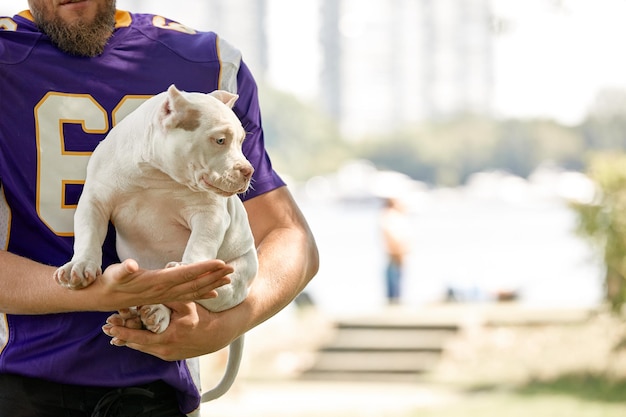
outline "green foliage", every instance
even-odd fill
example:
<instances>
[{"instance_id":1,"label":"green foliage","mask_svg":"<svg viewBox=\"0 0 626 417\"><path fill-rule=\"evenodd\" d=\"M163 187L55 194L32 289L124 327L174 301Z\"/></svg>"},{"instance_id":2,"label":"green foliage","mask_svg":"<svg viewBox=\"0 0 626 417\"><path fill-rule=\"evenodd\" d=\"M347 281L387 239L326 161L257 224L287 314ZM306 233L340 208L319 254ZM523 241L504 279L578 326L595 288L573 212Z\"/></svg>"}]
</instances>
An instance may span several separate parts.
<instances>
[{"instance_id":1,"label":"green foliage","mask_svg":"<svg viewBox=\"0 0 626 417\"><path fill-rule=\"evenodd\" d=\"M583 373L575 373L565 374L549 380L542 380L538 379L530 382L519 389L519 393L527 395L539 395L562 394L583 398L593 401L611 403L626 403L626 398L623 396L626 391L626 380L622 379L609 377L603 373L598 373L587 372Z\"/></svg>"},{"instance_id":2,"label":"green foliage","mask_svg":"<svg viewBox=\"0 0 626 417\"><path fill-rule=\"evenodd\" d=\"M349 148L341 139L336 124L313 106L300 102L294 96L263 86L260 93L260 101L263 117L266 146L278 171L299 180L334 171L349 157Z\"/></svg>"},{"instance_id":3,"label":"green foliage","mask_svg":"<svg viewBox=\"0 0 626 417\"><path fill-rule=\"evenodd\" d=\"M527 176L542 162L549 160L565 168L581 168L584 151L582 137L573 129L564 127L550 120L505 120L501 121L473 116L469 116L449 121L432 123L394 133L384 138L370 138L358 151L359 157L369 159L381 168L397 170L419 180L439 185L453 186L461 184L473 173L486 170L504 170L523 177Z\"/></svg>"},{"instance_id":4,"label":"green foliage","mask_svg":"<svg viewBox=\"0 0 626 417\"><path fill-rule=\"evenodd\" d=\"M579 232L594 243L602 255L606 267L605 288L607 301L615 311L620 311L626 300L626 153L601 153L593 156L590 161L588 169L588 175L595 183L598 189L597 198L593 203L572 203L572 208L578 213L579 223Z\"/></svg>"},{"instance_id":5,"label":"green foliage","mask_svg":"<svg viewBox=\"0 0 626 417\"><path fill-rule=\"evenodd\" d=\"M606 151L619 149L623 150L626 149L626 91L620 90L605 90L598 94L586 120L580 127L579 130L587 148Z\"/></svg>"},{"instance_id":6,"label":"green foliage","mask_svg":"<svg viewBox=\"0 0 626 417\"><path fill-rule=\"evenodd\" d=\"M584 396L568 395L564 392L547 392L530 395L501 387L499 390L479 393L434 406L424 406L405 416L407 417L547 417L623 417L626 412L626 405L622 402L606 402L588 399ZM388 416L405 417L404 414L391 414Z\"/></svg>"}]
</instances>

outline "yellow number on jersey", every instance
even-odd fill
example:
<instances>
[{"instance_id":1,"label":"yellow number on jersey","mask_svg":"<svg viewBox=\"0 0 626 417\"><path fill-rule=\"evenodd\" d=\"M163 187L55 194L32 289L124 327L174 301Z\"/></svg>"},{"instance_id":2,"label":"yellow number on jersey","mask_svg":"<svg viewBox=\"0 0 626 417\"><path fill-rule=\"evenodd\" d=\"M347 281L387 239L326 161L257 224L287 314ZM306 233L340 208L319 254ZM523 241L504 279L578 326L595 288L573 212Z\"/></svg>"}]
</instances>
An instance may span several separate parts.
<instances>
[{"instance_id":1,"label":"yellow number on jersey","mask_svg":"<svg viewBox=\"0 0 626 417\"><path fill-rule=\"evenodd\" d=\"M184 33L191 34L196 34L195 30L179 23L171 21L172 22L167 23L164 17L158 16L154 16L152 22L154 26L164 29L173 30Z\"/></svg>"},{"instance_id":2,"label":"yellow number on jersey","mask_svg":"<svg viewBox=\"0 0 626 417\"><path fill-rule=\"evenodd\" d=\"M13 19L6 17L2 18L0 18L0 30L15 31L17 30L17 25L13 20Z\"/></svg>"},{"instance_id":3,"label":"yellow number on jersey","mask_svg":"<svg viewBox=\"0 0 626 417\"><path fill-rule=\"evenodd\" d=\"M62 236L73 236L73 218L76 205L67 205L65 199L65 189L67 184L83 184L85 180L87 163L92 152L76 152L67 149L64 134L64 124L80 124L85 133L103 134L109 132L108 113L92 96L84 94L69 94L50 92L44 96L35 108L36 133L38 157L37 188L37 212L41 220L56 234ZM112 118L114 125L139 106L149 96L128 96L121 100L113 112Z\"/></svg>"}]
</instances>

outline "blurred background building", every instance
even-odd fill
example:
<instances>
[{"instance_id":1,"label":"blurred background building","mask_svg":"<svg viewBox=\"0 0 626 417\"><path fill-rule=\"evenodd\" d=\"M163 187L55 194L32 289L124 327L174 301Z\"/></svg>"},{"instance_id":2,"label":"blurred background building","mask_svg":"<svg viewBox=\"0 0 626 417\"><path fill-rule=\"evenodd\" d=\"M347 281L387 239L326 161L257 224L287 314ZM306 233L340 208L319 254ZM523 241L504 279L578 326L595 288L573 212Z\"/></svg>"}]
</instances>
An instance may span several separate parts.
<instances>
[{"instance_id":1,"label":"blurred background building","mask_svg":"<svg viewBox=\"0 0 626 417\"><path fill-rule=\"evenodd\" d=\"M209 2L194 1L191 7L195 17L202 16L203 26L215 31L243 50L245 59L256 75L279 87L288 84L292 88L295 80L304 95L317 102L330 117L339 123L342 133L348 138L388 131L390 126L398 126L460 114L475 113L481 114L490 112L493 86L492 18L489 0L303 0L296 2L281 0L214 0ZM131 10L150 10L155 2L142 0L125 0ZM303 62L297 61L302 49L310 56Z\"/></svg>"}]
</instances>

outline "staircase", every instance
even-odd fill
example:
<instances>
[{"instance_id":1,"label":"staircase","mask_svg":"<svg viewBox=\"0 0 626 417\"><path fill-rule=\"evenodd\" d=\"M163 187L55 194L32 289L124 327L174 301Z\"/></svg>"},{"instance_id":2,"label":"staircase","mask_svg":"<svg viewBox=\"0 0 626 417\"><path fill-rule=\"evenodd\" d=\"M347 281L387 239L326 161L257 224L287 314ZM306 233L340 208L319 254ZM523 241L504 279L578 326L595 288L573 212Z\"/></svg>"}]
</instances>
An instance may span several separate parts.
<instances>
[{"instance_id":1,"label":"staircase","mask_svg":"<svg viewBox=\"0 0 626 417\"><path fill-rule=\"evenodd\" d=\"M463 327L485 326L490 327L564 325L583 322L594 312L589 308L541 308L512 303L487 303L477 304L451 303L410 311L391 308L375 315L338 320L328 341L317 350L314 365L302 374L303 378L325 380L337 379L350 380L364 380L415 381L420 375L432 370L437 365L446 344Z\"/></svg>"},{"instance_id":2,"label":"staircase","mask_svg":"<svg viewBox=\"0 0 626 417\"><path fill-rule=\"evenodd\" d=\"M437 363L447 340L457 332L459 325L451 320L437 321L424 317L403 317L391 314L376 317L342 320L336 323L333 337L330 342L319 349L314 365L301 376L306 379L411 380L422 374L431 370Z\"/></svg>"}]
</instances>

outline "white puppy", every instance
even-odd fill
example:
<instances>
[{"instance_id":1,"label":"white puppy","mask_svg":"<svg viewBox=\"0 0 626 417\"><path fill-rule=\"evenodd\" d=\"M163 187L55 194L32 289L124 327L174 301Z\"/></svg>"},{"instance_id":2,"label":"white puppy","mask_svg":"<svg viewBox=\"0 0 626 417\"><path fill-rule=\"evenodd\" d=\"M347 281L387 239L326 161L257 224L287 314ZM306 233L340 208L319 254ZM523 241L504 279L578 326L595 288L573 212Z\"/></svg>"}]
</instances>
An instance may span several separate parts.
<instances>
[{"instance_id":1,"label":"white puppy","mask_svg":"<svg viewBox=\"0 0 626 417\"><path fill-rule=\"evenodd\" d=\"M54 277L59 284L70 289L79 289L88 286L101 274L102 246L110 219L115 226L117 251L121 259L134 258L142 268L157 269L209 259L220 259L234 267L230 284L217 288L218 298L196 301L210 311L222 311L240 304L247 295L249 286L257 271L258 263L254 241L243 204L236 195L248 189L254 168L241 152L246 134L239 120L231 109L238 96L219 89L209 94L181 92L172 85L167 91L149 99L119 123L96 148L88 164L86 181L74 218L74 254L71 260L55 272ZM226 375L217 387L203 395L203 401L220 397L233 383L241 358L243 343L242 336L231 345ZM139 314L145 326L155 332L163 332L169 324L170 310L162 305L140 306Z\"/></svg>"}]
</instances>

